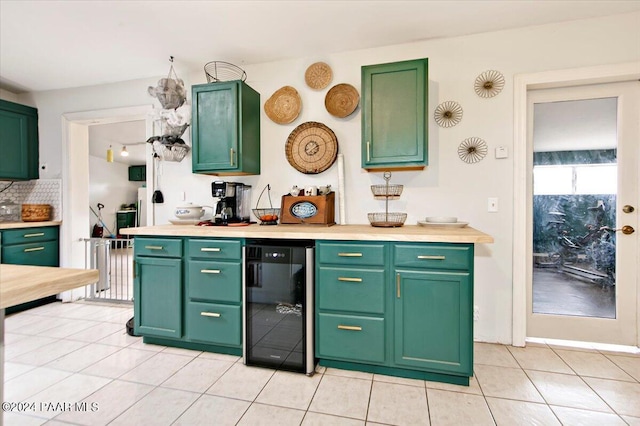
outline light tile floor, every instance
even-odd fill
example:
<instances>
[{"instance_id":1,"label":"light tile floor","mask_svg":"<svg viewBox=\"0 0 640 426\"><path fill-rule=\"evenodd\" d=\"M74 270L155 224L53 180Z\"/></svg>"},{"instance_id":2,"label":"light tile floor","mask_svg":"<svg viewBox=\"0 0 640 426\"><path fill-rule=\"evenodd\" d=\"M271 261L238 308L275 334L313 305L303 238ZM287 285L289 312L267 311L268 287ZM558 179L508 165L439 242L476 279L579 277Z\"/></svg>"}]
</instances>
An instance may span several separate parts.
<instances>
[{"instance_id":1,"label":"light tile floor","mask_svg":"<svg viewBox=\"0 0 640 426\"><path fill-rule=\"evenodd\" d=\"M430 425L559 425L640 425L640 355L532 344L524 348L482 343L475 343L475 376L467 387L319 367L314 377L245 366L239 357L149 345L126 334L124 324L133 314L130 306L83 303L56 303L6 317L5 402L35 402L4 414L4 425L235 425Z\"/></svg>"}]
</instances>

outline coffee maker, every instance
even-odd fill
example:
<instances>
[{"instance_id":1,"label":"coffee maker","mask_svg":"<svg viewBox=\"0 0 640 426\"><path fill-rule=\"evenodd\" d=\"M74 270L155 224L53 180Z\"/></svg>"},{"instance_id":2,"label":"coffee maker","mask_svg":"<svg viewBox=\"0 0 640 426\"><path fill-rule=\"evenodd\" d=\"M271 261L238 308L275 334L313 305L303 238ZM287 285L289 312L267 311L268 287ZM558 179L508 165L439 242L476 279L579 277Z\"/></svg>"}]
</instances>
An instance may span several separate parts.
<instances>
[{"instance_id":1,"label":"coffee maker","mask_svg":"<svg viewBox=\"0 0 640 426\"><path fill-rule=\"evenodd\" d=\"M214 220L216 225L226 225L230 223L248 223L250 219L251 186L235 182L213 181L212 184L212 196L218 200L215 211Z\"/></svg>"}]
</instances>

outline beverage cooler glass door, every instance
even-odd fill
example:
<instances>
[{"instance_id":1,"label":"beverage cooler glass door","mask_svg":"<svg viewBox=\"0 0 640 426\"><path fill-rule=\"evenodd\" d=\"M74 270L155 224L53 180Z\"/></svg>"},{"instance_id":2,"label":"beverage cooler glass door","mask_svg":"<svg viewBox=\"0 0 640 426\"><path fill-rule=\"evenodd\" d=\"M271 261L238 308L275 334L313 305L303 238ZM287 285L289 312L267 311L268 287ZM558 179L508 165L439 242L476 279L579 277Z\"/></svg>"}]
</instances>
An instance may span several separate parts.
<instances>
[{"instance_id":1,"label":"beverage cooler glass door","mask_svg":"<svg viewBox=\"0 0 640 426\"><path fill-rule=\"evenodd\" d=\"M313 303L314 249L312 241L252 241L246 245L245 260L245 268L244 305L245 315L244 358L245 364L312 374L315 367L313 341Z\"/></svg>"}]
</instances>

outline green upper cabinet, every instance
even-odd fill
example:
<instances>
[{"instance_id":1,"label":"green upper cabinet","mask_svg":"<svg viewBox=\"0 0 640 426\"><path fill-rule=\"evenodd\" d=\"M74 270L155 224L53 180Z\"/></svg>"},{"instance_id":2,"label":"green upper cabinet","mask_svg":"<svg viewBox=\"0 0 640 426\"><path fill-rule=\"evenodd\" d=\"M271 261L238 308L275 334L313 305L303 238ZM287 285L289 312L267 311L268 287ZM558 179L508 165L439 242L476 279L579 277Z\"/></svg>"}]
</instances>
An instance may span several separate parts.
<instances>
[{"instance_id":1,"label":"green upper cabinet","mask_svg":"<svg viewBox=\"0 0 640 426\"><path fill-rule=\"evenodd\" d=\"M38 166L38 116L37 109L0 99L0 145L2 152L0 159L0 180L23 180L38 179L39 175Z\"/></svg>"},{"instance_id":2,"label":"green upper cabinet","mask_svg":"<svg viewBox=\"0 0 640 426\"><path fill-rule=\"evenodd\" d=\"M218 175L254 175L260 173L260 95L243 81L235 81L196 85L192 86L192 143L193 147L192 162L192 169L194 173Z\"/></svg>"},{"instance_id":3,"label":"green upper cabinet","mask_svg":"<svg viewBox=\"0 0 640 426\"><path fill-rule=\"evenodd\" d=\"M428 164L427 135L428 58L415 60L367 66L362 67L362 168L369 170L394 170L411 169L416 170L424 168Z\"/></svg>"}]
</instances>

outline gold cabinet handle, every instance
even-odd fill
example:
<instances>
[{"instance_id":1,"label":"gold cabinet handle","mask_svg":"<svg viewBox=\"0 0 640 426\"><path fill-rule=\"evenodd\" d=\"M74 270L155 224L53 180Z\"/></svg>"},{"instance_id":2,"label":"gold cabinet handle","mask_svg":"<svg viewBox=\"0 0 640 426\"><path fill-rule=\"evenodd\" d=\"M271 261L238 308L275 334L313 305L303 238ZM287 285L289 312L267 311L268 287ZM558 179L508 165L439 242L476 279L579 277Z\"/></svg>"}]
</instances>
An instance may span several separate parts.
<instances>
[{"instance_id":1,"label":"gold cabinet handle","mask_svg":"<svg viewBox=\"0 0 640 426\"><path fill-rule=\"evenodd\" d=\"M337 254L340 257L361 257L364 255L361 253L353 253L345 252L341 252Z\"/></svg>"},{"instance_id":2,"label":"gold cabinet handle","mask_svg":"<svg viewBox=\"0 0 640 426\"><path fill-rule=\"evenodd\" d=\"M230 148L230 165L233 166L234 164L234 149L232 148Z\"/></svg>"},{"instance_id":3,"label":"gold cabinet handle","mask_svg":"<svg viewBox=\"0 0 640 426\"><path fill-rule=\"evenodd\" d=\"M446 258L445 256L441 255L418 255L417 257L418 259L427 260L445 260Z\"/></svg>"},{"instance_id":4,"label":"gold cabinet handle","mask_svg":"<svg viewBox=\"0 0 640 426\"><path fill-rule=\"evenodd\" d=\"M144 249L153 250L163 250L163 246L152 246L148 245L144 247L146 248Z\"/></svg>"},{"instance_id":5,"label":"gold cabinet handle","mask_svg":"<svg viewBox=\"0 0 640 426\"><path fill-rule=\"evenodd\" d=\"M338 281L347 282L361 282L363 281L362 278L341 277L340 277L338 277Z\"/></svg>"},{"instance_id":6,"label":"gold cabinet handle","mask_svg":"<svg viewBox=\"0 0 640 426\"><path fill-rule=\"evenodd\" d=\"M362 327L360 326L354 326L342 325L338 325L337 328L343 330L358 331L362 331Z\"/></svg>"},{"instance_id":7,"label":"gold cabinet handle","mask_svg":"<svg viewBox=\"0 0 640 426\"><path fill-rule=\"evenodd\" d=\"M613 230L616 231L621 231L623 234L628 235L632 234L636 231L635 230L632 226L628 225L625 225L621 227L623 228L615 229Z\"/></svg>"},{"instance_id":8,"label":"gold cabinet handle","mask_svg":"<svg viewBox=\"0 0 640 426\"><path fill-rule=\"evenodd\" d=\"M203 269L199 272L206 274L219 274L222 272L219 270Z\"/></svg>"},{"instance_id":9,"label":"gold cabinet handle","mask_svg":"<svg viewBox=\"0 0 640 426\"><path fill-rule=\"evenodd\" d=\"M401 280L400 273L397 273L396 278L396 294L397 298L400 298L401 296Z\"/></svg>"},{"instance_id":10,"label":"gold cabinet handle","mask_svg":"<svg viewBox=\"0 0 640 426\"><path fill-rule=\"evenodd\" d=\"M201 316L209 317L213 317L217 318L221 317L221 315L220 313L208 312L201 312Z\"/></svg>"},{"instance_id":11,"label":"gold cabinet handle","mask_svg":"<svg viewBox=\"0 0 640 426\"><path fill-rule=\"evenodd\" d=\"M23 236L24 238L28 238L44 236L45 234L44 232L40 232L38 233L24 234Z\"/></svg>"},{"instance_id":12,"label":"gold cabinet handle","mask_svg":"<svg viewBox=\"0 0 640 426\"><path fill-rule=\"evenodd\" d=\"M205 252L219 252L222 250L219 248L209 248L205 247L200 249L202 250L200 251Z\"/></svg>"},{"instance_id":13,"label":"gold cabinet handle","mask_svg":"<svg viewBox=\"0 0 640 426\"><path fill-rule=\"evenodd\" d=\"M24 249L25 254L27 252L41 251L45 249L44 245L39 247L28 248Z\"/></svg>"},{"instance_id":14,"label":"gold cabinet handle","mask_svg":"<svg viewBox=\"0 0 640 426\"><path fill-rule=\"evenodd\" d=\"M370 141L368 141L366 142L367 158L367 162L371 161L370 160Z\"/></svg>"}]
</instances>

